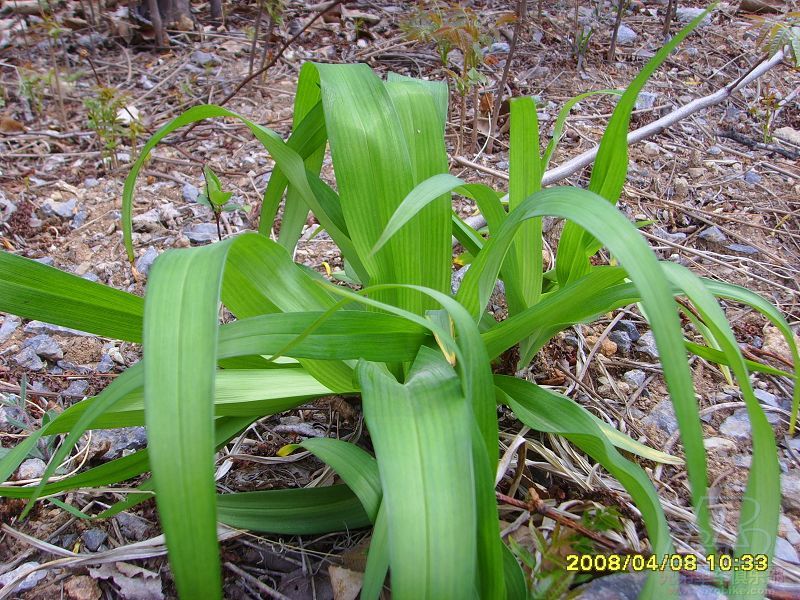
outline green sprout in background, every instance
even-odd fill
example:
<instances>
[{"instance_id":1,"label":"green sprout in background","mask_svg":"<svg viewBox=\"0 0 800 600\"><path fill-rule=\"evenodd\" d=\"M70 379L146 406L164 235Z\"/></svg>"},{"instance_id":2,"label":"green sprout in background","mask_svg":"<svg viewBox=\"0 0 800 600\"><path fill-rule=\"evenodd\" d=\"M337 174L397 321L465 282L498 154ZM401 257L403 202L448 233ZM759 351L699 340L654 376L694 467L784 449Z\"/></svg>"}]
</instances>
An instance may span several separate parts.
<instances>
[{"instance_id":1,"label":"green sprout in background","mask_svg":"<svg viewBox=\"0 0 800 600\"><path fill-rule=\"evenodd\" d=\"M209 166L204 166L203 171L206 184L204 189L198 197L197 202L211 209L215 218L219 241L222 239L220 220L223 212L232 212L236 210L241 210L248 212L250 207L229 201L233 193L228 191L223 191L221 181Z\"/></svg>"}]
</instances>

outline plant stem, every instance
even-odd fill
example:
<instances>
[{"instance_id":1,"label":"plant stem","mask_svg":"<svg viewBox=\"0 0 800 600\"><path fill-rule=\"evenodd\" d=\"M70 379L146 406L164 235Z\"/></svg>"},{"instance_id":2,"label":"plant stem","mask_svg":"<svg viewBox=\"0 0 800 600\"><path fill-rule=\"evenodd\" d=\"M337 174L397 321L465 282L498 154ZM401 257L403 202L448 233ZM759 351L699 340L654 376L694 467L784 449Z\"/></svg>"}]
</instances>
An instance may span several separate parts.
<instances>
[{"instance_id":1,"label":"plant stem","mask_svg":"<svg viewBox=\"0 0 800 600\"><path fill-rule=\"evenodd\" d=\"M619 0L617 7L617 12L607 57L607 62L612 62L615 57L616 43L623 16L628 4L627 0Z\"/></svg>"},{"instance_id":2,"label":"plant stem","mask_svg":"<svg viewBox=\"0 0 800 600\"><path fill-rule=\"evenodd\" d=\"M252 74L254 65L255 53L260 32L260 26L262 18L263 8L263 0L259 0L257 12L254 27L254 32L249 55L248 75Z\"/></svg>"},{"instance_id":3,"label":"plant stem","mask_svg":"<svg viewBox=\"0 0 800 600\"><path fill-rule=\"evenodd\" d=\"M497 88L494 104L492 111L489 132L489 138L486 150L487 154L492 154L500 108L502 104L502 99L516 47L517 42L524 18L527 13L526 0L518 0L517 7L517 18L509 47L509 51L501 78ZM538 3L540 17L541 15L541 0Z\"/></svg>"},{"instance_id":4,"label":"plant stem","mask_svg":"<svg viewBox=\"0 0 800 600\"><path fill-rule=\"evenodd\" d=\"M221 213L215 210L214 213L219 241L223 241L222 240L220 221Z\"/></svg>"}]
</instances>

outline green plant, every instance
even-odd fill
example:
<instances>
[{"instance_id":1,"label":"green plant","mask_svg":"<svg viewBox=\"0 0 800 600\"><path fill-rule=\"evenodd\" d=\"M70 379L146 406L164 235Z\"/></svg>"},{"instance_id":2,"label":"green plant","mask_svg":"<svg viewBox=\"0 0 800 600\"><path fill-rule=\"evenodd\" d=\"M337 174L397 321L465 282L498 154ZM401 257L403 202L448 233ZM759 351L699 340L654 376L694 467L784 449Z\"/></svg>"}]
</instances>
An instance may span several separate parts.
<instances>
[{"instance_id":1,"label":"green plant","mask_svg":"<svg viewBox=\"0 0 800 600\"><path fill-rule=\"evenodd\" d=\"M101 86L97 90L96 96L84 99L83 103L87 111L87 121L89 126L96 134L101 144L101 152L104 161L110 161L114 167L118 166L117 151L123 139L128 139L132 154L136 152L137 140L145 130L137 117L127 105L127 98L112 88Z\"/></svg>"},{"instance_id":2,"label":"green plant","mask_svg":"<svg viewBox=\"0 0 800 600\"><path fill-rule=\"evenodd\" d=\"M43 101L45 88L53 77L52 69L45 74L41 74L27 69L18 69L18 76L19 81L18 88L18 95L27 102L36 113L41 113L43 109Z\"/></svg>"},{"instance_id":3,"label":"green plant","mask_svg":"<svg viewBox=\"0 0 800 600\"><path fill-rule=\"evenodd\" d=\"M222 239L220 224L220 220L222 212L231 212L237 210L249 211L249 206L244 206L230 201L233 192L223 191L220 180L210 167L205 166L203 170L206 183L204 190L198 197L197 202L206 206L211 209L214 215L219 239Z\"/></svg>"},{"instance_id":4,"label":"green plant","mask_svg":"<svg viewBox=\"0 0 800 600\"><path fill-rule=\"evenodd\" d=\"M755 17L756 24L760 25L760 31L756 42L768 53L772 55L785 48L788 56L792 56L796 67L800 67L800 12L795 11L786 13L779 18Z\"/></svg>"},{"instance_id":5,"label":"green plant","mask_svg":"<svg viewBox=\"0 0 800 600\"><path fill-rule=\"evenodd\" d=\"M401 24L401 28L409 39L427 43L431 42L435 44L444 71L453 81L460 98L460 129L458 153L463 143L463 136L466 129L466 98L473 91L473 106L474 110L473 133L469 151L474 153L477 136L478 108L478 86L487 83L487 78L477 69L482 65L484 57L482 46L490 42L490 38L481 29L480 21L476 12L469 8L456 4L441 4L437 1L433 7L421 8L406 21ZM454 50L458 50L463 58L463 64L455 66L450 59L450 53Z\"/></svg>"},{"instance_id":6,"label":"green plant","mask_svg":"<svg viewBox=\"0 0 800 600\"><path fill-rule=\"evenodd\" d=\"M706 497L708 481L700 423L686 351L728 366L737 379L752 422L753 466L744 498L736 553L772 554L779 517L779 471L774 436L749 383L752 370L798 376L744 359L715 296L751 305L781 329L791 347L796 367L800 362L790 328L774 306L745 289L698 277L675 263L660 262L636 229L615 207L627 172L626 134L632 107L645 81L702 16L659 51L621 97L605 133L587 191L567 186L540 190L543 168L535 103L528 97L512 101L508 213L497 191L448 175L444 134L448 94L445 84L392 75L384 83L365 65L305 64L299 75L292 134L286 142L269 129L217 106L195 106L161 129L146 143L124 186L122 215L127 253L132 260L131 213L135 180L150 152L162 138L184 125L212 117L238 117L270 152L276 165L264 195L259 230L204 247L165 252L155 261L144 300L8 253L0 253L0 310L142 344L144 357L98 395L76 404L28 436L0 461L0 480L6 480L41 437L68 433L37 487L0 486L0 495L34 500L79 487L103 486L152 472L127 499L98 515L106 517L155 495L175 580L182 598L219 597L221 576L216 523L282 534L310 534L370 526L374 527L361 598L377 598L389 567L395 598L524 598L526 578L501 538L494 490L498 451L497 404L508 406L530 429L562 435L619 480L640 510L652 552L660 558L674 551L658 495L642 467L619 450L649 461L681 462L620 433L568 398L529 381L492 372L492 360L519 343L524 363L558 331L638 301L654 332L681 433L698 530L706 553L716 550ZM334 469L345 485L217 495L214 478L214 452L256 420L332 393L360 395L374 455L354 444L325 437L299 443ZM86 429L143 424L148 428L148 448L59 481L47 482ZM290 260L310 210L338 245L354 289L332 284ZM541 272L541 216L567 218L554 271ZM486 240L452 213L449 200L452 191L473 199L487 218L489 235ZM706 345L683 339L675 296L687 296L702 322ZM474 257L455 297L450 295L452 233ZM760 597L769 573L734 573L730 597ZM677 597L678 573L651 573L643 597ZM504 282L510 318L498 323L485 309L499 275ZM318 177L327 145L333 158L336 191ZM593 266L589 259L603 244L620 266ZM266 238L285 192L286 197L278 242ZM233 323L218 323L220 301L238 318Z\"/></svg>"}]
</instances>

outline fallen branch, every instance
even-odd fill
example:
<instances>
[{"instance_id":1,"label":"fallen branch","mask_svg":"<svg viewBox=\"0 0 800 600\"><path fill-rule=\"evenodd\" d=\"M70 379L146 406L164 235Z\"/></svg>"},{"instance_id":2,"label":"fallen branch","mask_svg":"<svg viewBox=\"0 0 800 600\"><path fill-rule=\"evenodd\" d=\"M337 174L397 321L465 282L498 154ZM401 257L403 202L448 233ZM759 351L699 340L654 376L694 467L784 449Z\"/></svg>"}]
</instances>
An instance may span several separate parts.
<instances>
[{"instance_id":1,"label":"fallen branch","mask_svg":"<svg viewBox=\"0 0 800 600\"><path fill-rule=\"evenodd\" d=\"M653 122L629 133L627 138L628 146L649 138L663 131L669 127L701 110L723 102L743 87L760 77L782 61L785 55L782 49L770 58L759 63L748 72L718 91L706 96L697 99ZM561 165L544 173L541 185L548 185L564 179L574 174L593 162L597 155L599 147L598 145ZM465 219L466 223L477 230L486 225L486 221L481 214ZM453 161L465 166L487 170L483 166L461 157L454 157ZM492 174L507 180L509 174L495 170Z\"/></svg>"}]
</instances>

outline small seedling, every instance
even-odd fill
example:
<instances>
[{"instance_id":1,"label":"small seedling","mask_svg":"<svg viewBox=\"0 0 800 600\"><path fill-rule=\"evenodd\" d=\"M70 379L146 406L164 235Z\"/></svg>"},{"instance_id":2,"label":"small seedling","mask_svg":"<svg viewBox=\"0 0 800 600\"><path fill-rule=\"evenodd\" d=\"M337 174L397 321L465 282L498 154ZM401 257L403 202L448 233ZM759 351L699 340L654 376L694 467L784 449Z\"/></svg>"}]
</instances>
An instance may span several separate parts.
<instances>
[{"instance_id":1,"label":"small seedling","mask_svg":"<svg viewBox=\"0 0 800 600\"><path fill-rule=\"evenodd\" d=\"M214 214L219 240L222 240L220 221L222 212L231 212L238 210L249 211L250 207L229 201L233 193L228 191L223 191L221 182L218 177L209 166L204 166L203 170L206 183L204 190L198 197L197 202L210 208Z\"/></svg>"}]
</instances>

